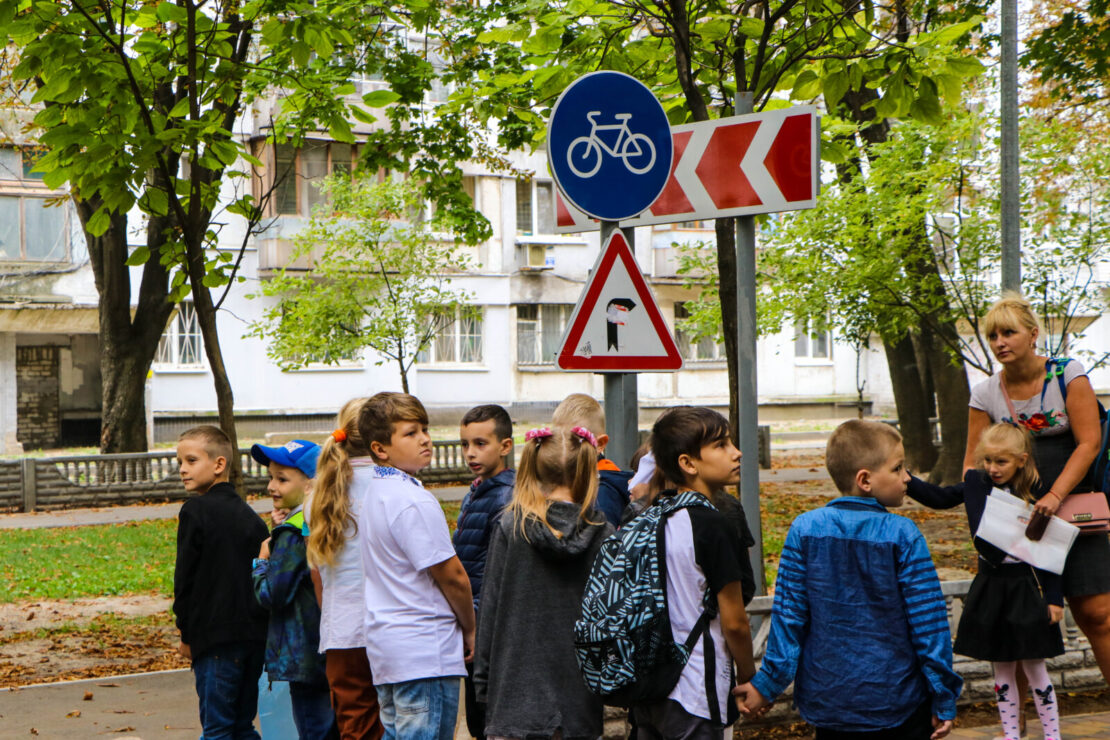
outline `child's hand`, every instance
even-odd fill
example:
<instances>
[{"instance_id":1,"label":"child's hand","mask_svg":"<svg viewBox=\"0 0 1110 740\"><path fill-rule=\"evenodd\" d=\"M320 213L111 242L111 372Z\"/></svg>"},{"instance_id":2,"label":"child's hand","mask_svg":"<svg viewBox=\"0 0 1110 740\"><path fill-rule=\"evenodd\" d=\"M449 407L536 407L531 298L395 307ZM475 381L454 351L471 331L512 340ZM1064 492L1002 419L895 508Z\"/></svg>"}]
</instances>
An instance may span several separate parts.
<instances>
[{"instance_id":1,"label":"child's hand","mask_svg":"<svg viewBox=\"0 0 1110 740\"><path fill-rule=\"evenodd\" d=\"M749 682L736 687L732 690L732 694L739 710L745 717L751 718L760 716L770 707L770 702Z\"/></svg>"},{"instance_id":2,"label":"child's hand","mask_svg":"<svg viewBox=\"0 0 1110 740\"><path fill-rule=\"evenodd\" d=\"M259 553L258 558L266 560L269 558L270 552L270 544L271 538L267 538L266 540L262 542Z\"/></svg>"},{"instance_id":3,"label":"child's hand","mask_svg":"<svg viewBox=\"0 0 1110 740\"><path fill-rule=\"evenodd\" d=\"M277 527L283 523L289 514L289 509L279 508L275 508L270 513L271 522L273 527Z\"/></svg>"},{"instance_id":4,"label":"child's hand","mask_svg":"<svg viewBox=\"0 0 1110 740\"><path fill-rule=\"evenodd\" d=\"M189 645L182 641L179 642L178 651L179 654L187 659L191 660L191 649Z\"/></svg>"},{"instance_id":5,"label":"child's hand","mask_svg":"<svg viewBox=\"0 0 1110 740\"><path fill-rule=\"evenodd\" d=\"M941 720L933 715L932 720L934 730L933 734L930 736L931 740L939 740L945 737L951 732L953 724L952 720Z\"/></svg>"},{"instance_id":6,"label":"child's hand","mask_svg":"<svg viewBox=\"0 0 1110 740\"><path fill-rule=\"evenodd\" d=\"M466 663L470 663L474 660L475 642L475 630L470 630L463 633L464 661Z\"/></svg>"},{"instance_id":7,"label":"child's hand","mask_svg":"<svg viewBox=\"0 0 1110 740\"><path fill-rule=\"evenodd\" d=\"M1064 615L1064 610L1062 606L1049 604L1048 609L1050 621L1051 624L1056 624L1060 622Z\"/></svg>"}]
</instances>

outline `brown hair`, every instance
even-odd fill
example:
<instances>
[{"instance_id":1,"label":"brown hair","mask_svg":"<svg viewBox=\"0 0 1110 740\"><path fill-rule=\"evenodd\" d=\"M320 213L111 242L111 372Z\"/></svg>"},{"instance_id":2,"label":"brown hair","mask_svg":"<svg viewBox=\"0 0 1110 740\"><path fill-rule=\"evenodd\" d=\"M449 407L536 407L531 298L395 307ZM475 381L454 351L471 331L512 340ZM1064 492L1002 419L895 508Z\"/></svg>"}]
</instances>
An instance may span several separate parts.
<instances>
[{"instance_id":1,"label":"brown hair","mask_svg":"<svg viewBox=\"0 0 1110 740\"><path fill-rule=\"evenodd\" d=\"M731 436L727 420L720 413L705 407L677 406L666 411L658 418L653 426L651 437L651 448L655 459L656 469L650 484L652 490L657 491L672 486L683 486L687 477L677 461L683 453L698 460L703 447Z\"/></svg>"},{"instance_id":2,"label":"brown hair","mask_svg":"<svg viewBox=\"0 0 1110 740\"><path fill-rule=\"evenodd\" d=\"M200 425L188 429L179 436L179 441L188 439L201 441L206 454L213 460L219 457L223 457L230 468L235 453L228 435L220 428L213 425Z\"/></svg>"},{"instance_id":3,"label":"brown hair","mask_svg":"<svg viewBox=\"0 0 1110 740\"><path fill-rule=\"evenodd\" d=\"M1035 334L1039 334L1041 328L1040 323L1029 302L1018 293L1013 291L1008 291L1003 293L1002 297L992 305L984 317L983 322L984 331L988 337L993 334L999 329L1014 329L1023 328Z\"/></svg>"},{"instance_id":4,"label":"brown hair","mask_svg":"<svg viewBox=\"0 0 1110 740\"><path fill-rule=\"evenodd\" d=\"M463 416L460 426L489 421L494 421L494 431L498 442L512 437L512 420L508 413L502 406L494 404L478 405L470 410Z\"/></svg>"},{"instance_id":5,"label":"brown hair","mask_svg":"<svg viewBox=\"0 0 1110 740\"><path fill-rule=\"evenodd\" d=\"M826 449L826 468L838 490L844 495L855 491L855 477L860 470L875 470L883 464L895 446L902 442L902 435L892 426L882 422L862 420L849 420L839 425L829 438Z\"/></svg>"},{"instance_id":6,"label":"brown hair","mask_svg":"<svg viewBox=\"0 0 1110 740\"><path fill-rule=\"evenodd\" d=\"M1007 453L1016 457L1024 453L1027 457L1025 465L1017 470L1009 485L1014 494L1032 503L1037 500L1034 491L1041 481L1034 460L1032 436L1028 430L1008 423L995 423L983 431L975 452L976 463L981 466L988 450Z\"/></svg>"},{"instance_id":7,"label":"brown hair","mask_svg":"<svg viewBox=\"0 0 1110 740\"><path fill-rule=\"evenodd\" d=\"M367 399L358 398L347 402L337 416L336 429L345 433L345 439L339 440L332 434L324 443L319 454L315 486L308 503L310 532L307 542L307 554L310 563L333 565L337 554L347 539L357 533L357 524L352 513L348 491L353 474L350 457L364 457L369 455L368 447L360 435L357 423L360 412Z\"/></svg>"},{"instance_id":8,"label":"brown hair","mask_svg":"<svg viewBox=\"0 0 1110 740\"><path fill-rule=\"evenodd\" d=\"M525 443L516 475L515 484L509 509L513 514L520 533L527 541L526 525L529 519L538 520L547 526L558 538L562 534L546 519L550 502L547 497L555 487L569 487L573 499L580 507L579 521L593 523L589 517L594 507L598 486L597 462L599 453L592 444L564 427L555 427L549 436L538 437Z\"/></svg>"},{"instance_id":9,"label":"brown hair","mask_svg":"<svg viewBox=\"0 0 1110 740\"><path fill-rule=\"evenodd\" d=\"M412 421L425 425L429 422L427 413L422 403L414 395L398 392L379 392L370 398L362 405L357 422L358 432L369 450L372 441L385 445L389 444L392 437L394 423Z\"/></svg>"},{"instance_id":10,"label":"brown hair","mask_svg":"<svg viewBox=\"0 0 1110 740\"><path fill-rule=\"evenodd\" d=\"M552 426L570 429L576 426L580 426L586 428L596 436L606 434L606 422L604 410L596 399L586 394L580 393L574 393L567 396L557 407L552 418Z\"/></svg>"}]
</instances>

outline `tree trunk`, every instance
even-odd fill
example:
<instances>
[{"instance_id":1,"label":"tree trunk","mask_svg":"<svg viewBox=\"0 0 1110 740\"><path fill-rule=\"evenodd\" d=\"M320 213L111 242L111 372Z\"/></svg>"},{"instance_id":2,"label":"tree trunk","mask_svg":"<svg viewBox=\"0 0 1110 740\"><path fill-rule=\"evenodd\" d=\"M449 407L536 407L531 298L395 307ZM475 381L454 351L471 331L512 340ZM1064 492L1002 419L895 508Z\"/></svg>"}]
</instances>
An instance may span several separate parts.
<instances>
[{"instance_id":1,"label":"tree trunk","mask_svg":"<svg viewBox=\"0 0 1110 740\"><path fill-rule=\"evenodd\" d=\"M932 345L928 355L931 373L935 381L935 395L941 432L941 446L938 457L929 475L929 482L944 484L954 484L963 478L963 463L967 440L968 407L970 392L966 373L961 363L954 362L950 350L927 325L922 334L926 345ZM937 331L944 332L951 341L958 337L957 328L953 322L947 321L939 325Z\"/></svg>"},{"instance_id":2,"label":"tree trunk","mask_svg":"<svg viewBox=\"0 0 1110 740\"><path fill-rule=\"evenodd\" d=\"M908 467L915 471L927 471L932 469L937 459L937 452L933 444L928 412L928 403L922 391L922 386L912 340L906 332L895 342L883 340L884 347L897 410L897 415L906 453Z\"/></svg>"},{"instance_id":3,"label":"tree trunk","mask_svg":"<svg viewBox=\"0 0 1110 740\"><path fill-rule=\"evenodd\" d=\"M739 445L739 422L738 395L739 374L738 355L738 337L737 294L736 235L735 218L720 218L715 221L717 251L719 304L721 308L722 327L728 367L729 425L734 443Z\"/></svg>"}]
</instances>

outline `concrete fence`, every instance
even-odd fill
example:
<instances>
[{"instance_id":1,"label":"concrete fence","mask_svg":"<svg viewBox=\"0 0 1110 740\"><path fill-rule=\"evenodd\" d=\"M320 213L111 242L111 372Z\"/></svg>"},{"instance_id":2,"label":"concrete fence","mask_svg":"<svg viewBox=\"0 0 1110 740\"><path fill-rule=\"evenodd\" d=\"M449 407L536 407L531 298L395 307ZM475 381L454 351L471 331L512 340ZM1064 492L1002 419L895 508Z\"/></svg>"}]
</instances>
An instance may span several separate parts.
<instances>
[{"instance_id":1,"label":"concrete fence","mask_svg":"<svg viewBox=\"0 0 1110 740\"><path fill-rule=\"evenodd\" d=\"M34 458L0 462L0 511L12 512L174 501L187 497L179 478L175 450L157 452ZM468 483L472 475L464 460L460 442L434 442L432 464L419 475L425 483ZM263 494L268 480L267 470L252 459L247 448L240 451L246 488L249 494Z\"/></svg>"}]
</instances>

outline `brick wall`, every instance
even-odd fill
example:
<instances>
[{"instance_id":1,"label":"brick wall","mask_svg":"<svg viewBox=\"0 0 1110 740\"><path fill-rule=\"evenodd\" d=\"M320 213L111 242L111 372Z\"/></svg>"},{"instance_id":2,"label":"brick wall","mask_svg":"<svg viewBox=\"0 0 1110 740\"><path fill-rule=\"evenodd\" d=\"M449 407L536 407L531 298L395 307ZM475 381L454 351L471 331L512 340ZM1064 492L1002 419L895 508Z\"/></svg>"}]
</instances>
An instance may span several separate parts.
<instances>
[{"instance_id":1,"label":"brick wall","mask_svg":"<svg viewBox=\"0 0 1110 740\"><path fill-rule=\"evenodd\" d=\"M58 363L59 359L58 348L54 346L27 346L16 348L17 408L17 438L27 449L57 447L60 439L60 420Z\"/></svg>"}]
</instances>

